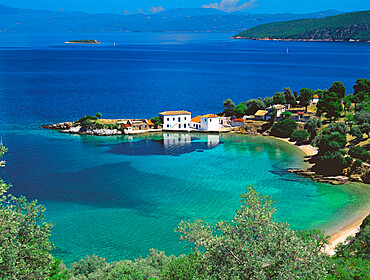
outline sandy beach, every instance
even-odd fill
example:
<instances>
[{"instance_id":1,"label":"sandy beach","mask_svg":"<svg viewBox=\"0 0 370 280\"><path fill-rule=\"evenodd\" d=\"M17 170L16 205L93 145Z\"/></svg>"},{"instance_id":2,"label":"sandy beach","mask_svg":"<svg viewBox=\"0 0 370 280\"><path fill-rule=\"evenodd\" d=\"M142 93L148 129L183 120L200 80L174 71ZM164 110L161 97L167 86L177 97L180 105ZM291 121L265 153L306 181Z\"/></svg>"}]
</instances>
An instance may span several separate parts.
<instances>
[{"instance_id":1,"label":"sandy beach","mask_svg":"<svg viewBox=\"0 0 370 280\"><path fill-rule=\"evenodd\" d=\"M330 244L326 246L325 251L327 254L331 255L331 256L335 254L335 246L339 244L340 243L344 243L348 236L355 236L355 235L359 230L360 225L361 225L363 220L370 214L370 211L363 215L362 215L356 219L355 219L332 234L331 233Z\"/></svg>"}]
</instances>

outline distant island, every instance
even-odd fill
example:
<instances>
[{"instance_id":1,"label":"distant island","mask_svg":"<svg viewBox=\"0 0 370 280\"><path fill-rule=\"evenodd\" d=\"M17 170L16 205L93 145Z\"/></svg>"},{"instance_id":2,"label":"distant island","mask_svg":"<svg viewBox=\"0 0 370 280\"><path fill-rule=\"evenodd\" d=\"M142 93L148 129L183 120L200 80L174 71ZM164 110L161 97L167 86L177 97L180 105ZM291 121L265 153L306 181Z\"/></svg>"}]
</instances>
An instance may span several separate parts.
<instances>
[{"instance_id":1,"label":"distant island","mask_svg":"<svg viewBox=\"0 0 370 280\"><path fill-rule=\"evenodd\" d=\"M281 40L304 41L353 41L370 42L370 11L362 11L339 15L313 19L303 19L265 24L259 25L242 32L231 38L238 39L267 40Z\"/></svg>"},{"instance_id":2,"label":"distant island","mask_svg":"<svg viewBox=\"0 0 370 280\"><path fill-rule=\"evenodd\" d=\"M71 40L73 41L64 42L67 44L100 44L102 43L96 40Z\"/></svg>"}]
</instances>

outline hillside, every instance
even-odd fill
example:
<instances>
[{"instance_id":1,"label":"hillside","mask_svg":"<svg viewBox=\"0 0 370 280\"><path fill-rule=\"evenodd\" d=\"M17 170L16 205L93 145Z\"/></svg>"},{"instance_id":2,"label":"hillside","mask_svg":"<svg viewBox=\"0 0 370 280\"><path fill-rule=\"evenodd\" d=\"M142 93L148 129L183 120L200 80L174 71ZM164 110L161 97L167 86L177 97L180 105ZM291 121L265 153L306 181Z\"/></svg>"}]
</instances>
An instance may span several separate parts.
<instances>
[{"instance_id":1,"label":"hillside","mask_svg":"<svg viewBox=\"0 0 370 280\"><path fill-rule=\"evenodd\" d=\"M257 25L267 23L305 18L313 18L322 17L335 14L341 14L341 12L332 10L308 14L259 14L235 13L227 13L216 9L196 8L184 8L167 10L154 14L132 14L128 15L118 14L90 14L78 12L70 12L22 9L8 7L0 5L0 32L43 32L47 33L64 32L74 32L78 33L89 32L184 32L238 32Z\"/></svg>"},{"instance_id":2,"label":"hillside","mask_svg":"<svg viewBox=\"0 0 370 280\"><path fill-rule=\"evenodd\" d=\"M254 27L233 36L233 38L250 39L270 39L293 40L307 40L346 41L352 40L361 41L370 41L370 11L362 11L360 12L348 13L340 15L314 19L303 19L265 24Z\"/></svg>"}]
</instances>

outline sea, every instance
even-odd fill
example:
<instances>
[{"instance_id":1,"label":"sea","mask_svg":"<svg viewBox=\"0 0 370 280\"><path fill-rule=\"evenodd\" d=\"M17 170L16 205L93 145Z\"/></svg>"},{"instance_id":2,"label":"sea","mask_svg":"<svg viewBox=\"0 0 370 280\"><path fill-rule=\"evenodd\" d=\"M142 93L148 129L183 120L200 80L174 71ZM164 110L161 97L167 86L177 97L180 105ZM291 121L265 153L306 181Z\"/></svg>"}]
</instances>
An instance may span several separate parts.
<instances>
[{"instance_id":1,"label":"sea","mask_svg":"<svg viewBox=\"0 0 370 280\"><path fill-rule=\"evenodd\" d=\"M153 248L175 255L190 252L185 243L179 243L179 235L174 230L182 220L204 220L211 223L221 220L231 220L239 204L241 194L247 192L247 187L253 185L261 195L270 195L276 202L276 220L288 223L294 230L317 229L329 232L365 209L370 197L369 187L359 184L339 186L317 183L290 173L286 169L305 167L303 152L292 145L266 137L222 134L207 134L167 132L142 135L101 137L64 134L39 128L44 124L76 120L85 115L101 112L104 118L151 118L166 110L188 110L194 115L222 112L224 100L231 98L236 104L254 98L270 96L286 87L298 92L300 88L326 89L335 81L342 81L350 94L357 78L370 78L370 44L349 42L296 42L233 40L229 33L160 33L36 34L0 33L0 138L8 150L4 157L7 167L0 169L0 177L12 185L10 192L17 196L25 195L29 200L35 199L46 207L45 220L54 223L51 239L55 247L53 254L69 264L94 253L110 262L144 256ZM98 45L77 45L63 43L75 39L95 39L103 43Z\"/></svg>"}]
</instances>

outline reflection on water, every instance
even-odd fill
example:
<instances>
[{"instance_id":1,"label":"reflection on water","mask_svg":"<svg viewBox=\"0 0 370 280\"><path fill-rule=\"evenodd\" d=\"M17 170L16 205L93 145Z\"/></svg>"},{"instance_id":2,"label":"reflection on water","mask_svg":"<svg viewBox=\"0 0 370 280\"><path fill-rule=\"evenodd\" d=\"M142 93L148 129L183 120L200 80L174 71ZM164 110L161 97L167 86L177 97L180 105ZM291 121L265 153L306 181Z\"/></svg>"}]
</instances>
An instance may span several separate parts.
<instances>
[{"instance_id":1,"label":"reflection on water","mask_svg":"<svg viewBox=\"0 0 370 280\"><path fill-rule=\"evenodd\" d=\"M182 154L194 152L200 152L217 147L221 143L219 139L219 135L205 135L201 137L195 137L194 134L184 133L163 133L162 137L145 139L134 141L134 138L129 137L125 139L127 141L116 144L108 145L110 149L108 153L139 156L148 155L167 155L178 156Z\"/></svg>"}]
</instances>

